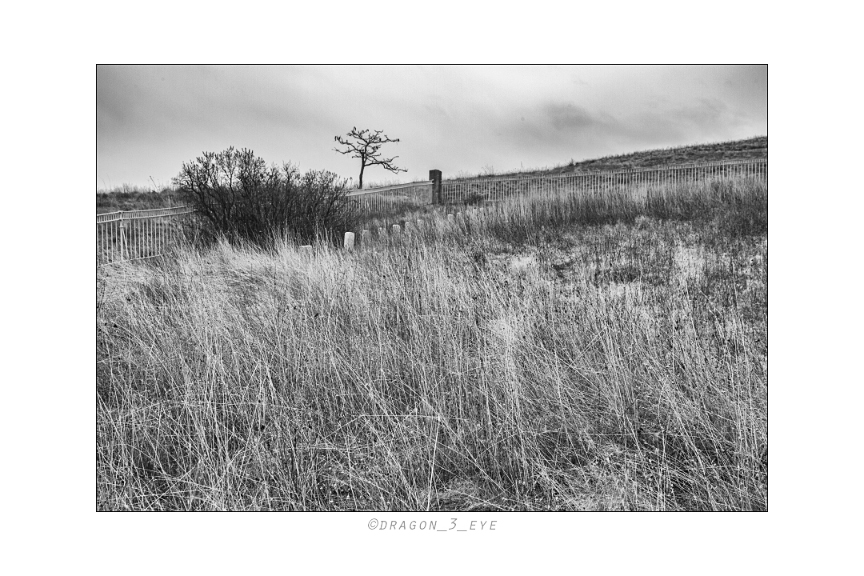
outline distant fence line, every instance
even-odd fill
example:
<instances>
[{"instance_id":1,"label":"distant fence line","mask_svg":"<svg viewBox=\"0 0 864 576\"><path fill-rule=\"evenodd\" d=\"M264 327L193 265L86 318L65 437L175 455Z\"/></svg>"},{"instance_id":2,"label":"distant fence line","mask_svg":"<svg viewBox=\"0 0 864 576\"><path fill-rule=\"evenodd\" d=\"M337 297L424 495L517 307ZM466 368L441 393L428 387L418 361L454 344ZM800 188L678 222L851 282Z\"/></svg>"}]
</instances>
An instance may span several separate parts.
<instances>
[{"instance_id":1,"label":"distant fence line","mask_svg":"<svg viewBox=\"0 0 864 576\"><path fill-rule=\"evenodd\" d=\"M767 181L767 159L749 159L714 162L694 163L613 171L584 171L555 175L525 175L461 178L444 180L439 170L430 170L430 180L349 192L347 196L356 200L360 211L370 214L396 207L402 209L414 207L418 208L431 204L457 204L500 201L514 196L541 193L610 193L614 190L657 187L731 178L749 177Z\"/></svg>"},{"instance_id":2,"label":"distant fence line","mask_svg":"<svg viewBox=\"0 0 864 576\"><path fill-rule=\"evenodd\" d=\"M616 190L673 186L729 178L750 177L767 181L767 158L754 160L728 161L612 171L580 172L557 175L484 177L465 179L444 180L442 184L442 197L440 203L469 203L499 201L515 196L542 193L611 193Z\"/></svg>"},{"instance_id":3,"label":"distant fence line","mask_svg":"<svg viewBox=\"0 0 864 576\"><path fill-rule=\"evenodd\" d=\"M120 211L96 215L97 265L121 261L142 259L160 256L177 240L180 230L181 218L193 212L192 208L182 207L146 210Z\"/></svg>"},{"instance_id":4,"label":"distant fence line","mask_svg":"<svg viewBox=\"0 0 864 576\"><path fill-rule=\"evenodd\" d=\"M420 209L431 204L467 204L497 202L519 196L550 193L610 194L619 191L649 191L656 188L745 177L768 182L768 160L756 159L686 164L649 168L639 168L615 171L574 172L569 174L532 176L528 175L479 177L443 180L440 170L430 170L429 180L348 192L345 196L356 202L361 212L370 215L394 209ZM179 207L164 209L123 211L97 215L97 264L161 256L178 237L180 218L192 213L192 208Z\"/></svg>"}]
</instances>

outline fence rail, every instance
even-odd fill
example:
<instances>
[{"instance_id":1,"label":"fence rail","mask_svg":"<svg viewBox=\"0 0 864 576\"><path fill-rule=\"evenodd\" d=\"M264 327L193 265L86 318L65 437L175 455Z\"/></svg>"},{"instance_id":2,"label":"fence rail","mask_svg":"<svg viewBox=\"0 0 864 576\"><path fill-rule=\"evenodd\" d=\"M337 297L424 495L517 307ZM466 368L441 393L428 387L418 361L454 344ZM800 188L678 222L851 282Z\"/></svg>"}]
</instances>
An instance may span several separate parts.
<instances>
[{"instance_id":1,"label":"fence rail","mask_svg":"<svg viewBox=\"0 0 864 576\"><path fill-rule=\"evenodd\" d=\"M394 208L404 209L414 207L418 208L433 203L432 193L434 181L426 181L395 185L369 189L352 191L345 194L356 202L362 213L371 214Z\"/></svg>"},{"instance_id":2,"label":"fence rail","mask_svg":"<svg viewBox=\"0 0 864 576\"><path fill-rule=\"evenodd\" d=\"M180 234L182 220L194 211L186 206L177 208L125 211L97 214L96 225L97 265L129 260L151 258L163 255L167 249L175 243Z\"/></svg>"},{"instance_id":3,"label":"fence rail","mask_svg":"<svg viewBox=\"0 0 864 576\"><path fill-rule=\"evenodd\" d=\"M648 192L653 188L664 187L723 179L733 177L748 177L767 181L767 159L686 164L653 168L645 168L616 171L578 172L560 175L487 177L451 180L443 180L442 185L442 203L470 203L499 201L518 195L545 193L611 193L617 190L640 191Z\"/></svg>"}]
</instances>

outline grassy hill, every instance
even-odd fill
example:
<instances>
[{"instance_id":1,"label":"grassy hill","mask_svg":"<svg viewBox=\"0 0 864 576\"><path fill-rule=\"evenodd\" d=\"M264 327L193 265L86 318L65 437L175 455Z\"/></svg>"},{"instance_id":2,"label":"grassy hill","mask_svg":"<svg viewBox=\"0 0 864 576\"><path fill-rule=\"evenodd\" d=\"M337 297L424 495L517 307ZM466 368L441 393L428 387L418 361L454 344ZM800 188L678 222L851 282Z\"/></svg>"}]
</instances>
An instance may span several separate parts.
<instances>
[{"instance_id":1,"label":"grassy hill","mask_svg":"<svg viewBox=\"0 0 864 576\"><path fill-rule=\"evenodd\" d=\"M563 174L587 171L611 171L655 167L675 164L768 158L768 136L760 136L748 139L650 150L586 160L570 163L556 167L504 173L495 176L510 175L536 176L551 174Z\"/></svg>"}]
</instances>

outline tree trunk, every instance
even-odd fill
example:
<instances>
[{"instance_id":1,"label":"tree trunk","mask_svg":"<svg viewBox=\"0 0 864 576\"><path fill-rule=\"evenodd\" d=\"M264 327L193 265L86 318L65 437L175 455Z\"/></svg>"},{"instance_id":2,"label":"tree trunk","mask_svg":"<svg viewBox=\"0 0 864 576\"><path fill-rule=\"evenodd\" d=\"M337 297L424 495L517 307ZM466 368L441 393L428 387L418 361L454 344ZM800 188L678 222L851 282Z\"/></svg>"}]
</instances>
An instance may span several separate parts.
<instances>
[{"instance_id":1,"label":"tree trunk","mask_svg":"<svg viewBox=\"0 0 864 576\"><path fill-rule=\"evenodd\" d=\"M359 186L358 190L363 188L363 173L365 169L365 163L361 163L361 169L359 179Z\"/></svg>"}]
</instances>

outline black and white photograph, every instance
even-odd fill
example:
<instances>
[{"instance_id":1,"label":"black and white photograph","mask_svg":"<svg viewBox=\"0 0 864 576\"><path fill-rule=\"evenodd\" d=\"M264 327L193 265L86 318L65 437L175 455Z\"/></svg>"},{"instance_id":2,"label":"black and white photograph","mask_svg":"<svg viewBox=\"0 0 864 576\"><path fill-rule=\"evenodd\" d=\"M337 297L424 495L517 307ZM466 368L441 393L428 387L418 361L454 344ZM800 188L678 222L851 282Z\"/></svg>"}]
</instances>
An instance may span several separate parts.
<instances>
[{"instance_id":1,"label":"black and white photograph","mask_svg":"<svg viewBox=\"0 0 864 576\"><path fill-rule=\"evenodd\" d=\"M768 64L590 65L414 65L96 64L96 511L351 512L367 531L494 529L518 512L751 512L768 510Z\"/></svg>"},{"instance_id":2,"label":"black and white photograph","mask_svg":"<svg viewBox=\"0 0 864 576\"><path fill-rule=\"evenodd\" d=\"M814 8L732 0L723 3L399 2L153 2L16 3L7 8L3 81L5 177L3 308L4 568L11 574L391 575L854 574L859 528L860 315L858 302L860 98L855 7L832 3ZM85 190L96 181L96 262L84 261L93 229L85 229ZM768 189L769 103L774 132L773 197ZM768 238L773 233L775 253L769 283ZM775 314L769 344L769 289Z\"/></svg>"}]
</instances>

